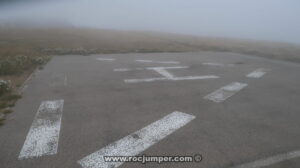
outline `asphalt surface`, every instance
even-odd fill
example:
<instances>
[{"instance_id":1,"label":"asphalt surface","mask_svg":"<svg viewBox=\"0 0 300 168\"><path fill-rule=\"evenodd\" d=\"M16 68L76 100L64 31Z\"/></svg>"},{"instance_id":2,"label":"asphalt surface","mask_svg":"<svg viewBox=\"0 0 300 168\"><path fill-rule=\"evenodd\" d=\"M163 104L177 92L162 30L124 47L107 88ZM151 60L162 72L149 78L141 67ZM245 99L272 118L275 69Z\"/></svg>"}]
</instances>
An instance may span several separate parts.
<instances>
[{"instance_id":1,"label":"asphalt surface","mask_svg":"<svg viewBox=\"0 0 300 168\"><path fill-rule=\"evenodd\" d=\"M178 167L227 168L286 153L300 150L300 75L300 64L290 63L231 53L215 52L199 52L193 53L116 54L85 56L55 56L43 69L35 73L24 90L23 97L17 103L12 114L10 114L4 126L0 127L0 168L81 168L79 160L122 138L127 136L176 111L195 116L193 120L156 143L141 153L150 156L187 156L201 154L203 158L201 162L183 163L149 163L145 164L137 163L125 163L119 167L126 168L153 167ZM19 155L39 107L44 100L64 100L57 154L18 160ZM188 80L168 80L134 83L127 83L123 80L163 77L159 73L149 70L135 70L136 68L155 67L170 67L172 66L190 66L184 69L171 69L167 71L178 77L187 76L215 75L219 77L214 79ZM224 101L217 103L203 98L207 95L233 82L240 82L249 85ZM268 168L277 168L281 167L298 168L300 164L300 157L295 157L278 163L267 165ZM268 70L266 74L259 78L249 78L245 76L259 68L263 68ZM113 70L127 67L132 71L118 72ZM177 64L158 63L157 61L177 61ZM153 60L157 62L138 62L134 60ZM112 58L115 60L97 60L97 58ZM206 65L202 63L218 63L223 65Z\"/></svg>"}]
</instances>

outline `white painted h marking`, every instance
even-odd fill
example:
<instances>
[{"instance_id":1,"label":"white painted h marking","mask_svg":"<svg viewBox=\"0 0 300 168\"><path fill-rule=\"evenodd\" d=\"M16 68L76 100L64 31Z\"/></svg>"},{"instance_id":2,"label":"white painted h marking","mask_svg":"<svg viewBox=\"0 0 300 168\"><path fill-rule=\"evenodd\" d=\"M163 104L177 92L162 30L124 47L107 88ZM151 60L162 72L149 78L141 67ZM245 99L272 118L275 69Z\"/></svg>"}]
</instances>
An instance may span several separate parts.
<instances>
[{"instance_id":1,"label":"white painted h marking","mask_svg":"<svg viewBox=\"0 0 300 168\"><path fill-rule=\"evenodd\" d=\"M164 77L157 78L153 78L135 79L125 79L124 82L127 83L134 83L147 82L160 81L169 80L173 81L186 80L196 80L205 79L209 79L220 78L217 76L212 75L200 76L191 76L177 77L172 74L166 70L169 69L178 69L189 68L186 66L179 67L181 66L177 67L152 67L144 68L148 70L152 70L158 73ZM117 69L114 71L129 71L129 69Z\"/></svg>"}]
</instances>

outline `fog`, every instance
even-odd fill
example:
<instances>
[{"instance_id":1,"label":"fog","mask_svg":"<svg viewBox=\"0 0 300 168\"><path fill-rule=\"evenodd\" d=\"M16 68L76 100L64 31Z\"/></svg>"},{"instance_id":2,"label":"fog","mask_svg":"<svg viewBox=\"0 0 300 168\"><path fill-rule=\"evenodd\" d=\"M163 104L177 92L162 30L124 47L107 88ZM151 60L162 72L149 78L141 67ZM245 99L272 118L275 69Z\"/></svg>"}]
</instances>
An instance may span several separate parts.
<instances>
[{"instance_id":1,"label":"fog","mask_svg":"<svg viewBox=\"0 0 300 168\"><path fill-rule=\"evenodd\" d=\"M264 40L295 43L300 44L300 1L296 0L192 0L71 0L29 1L13 0L0 3L0 22L11 22L24 21L32 23L51 23L109 29L155 31L207 36L227 37Z\"/></svg>"}]
</instances>

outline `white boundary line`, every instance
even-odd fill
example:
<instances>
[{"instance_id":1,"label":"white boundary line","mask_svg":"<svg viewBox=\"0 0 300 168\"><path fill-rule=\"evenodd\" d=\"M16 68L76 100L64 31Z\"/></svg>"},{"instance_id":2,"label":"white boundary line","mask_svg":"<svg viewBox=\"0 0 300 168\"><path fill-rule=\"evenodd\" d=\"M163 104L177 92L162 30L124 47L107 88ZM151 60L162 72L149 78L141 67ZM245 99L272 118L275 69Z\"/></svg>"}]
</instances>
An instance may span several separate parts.
<instances>
[{"instance_id":1,"label":"white boundary line","mask_svg":"<svg viewBox=\"0 0 300 168\"><path fill-rule=\"evenodd\" d=\"M167 71L166 70L165 68L153 68L152 70L156 71L158 73L166 78L171 79L175 77L175 76Z\"/></svg>"},{"instance_id":2,"label":"white boundary line","mask_svg":"<svg viewBox=\"0 0 300 168\"><path fill-rule=\"evenodd\" d=\"M178 64L181 62L175 61L160 61L146 60L135 60L136 62L149 63L155 63L170 64Z\"/></svg>"},{"instance_id":3,"label":"white boundary line","mask_svg":"<svg viewBox=\"0 0 300 168\"><path fill-rule=\"evenodd\" d=\"M280 154L266 158L258 160L248 163L247 163L240 165L232 167L233 168L259 168L271 165L282 162L283 161L289 160L300 157L300 150L296 151L294 151L282 154Z\"/></svg>"},{"instance_id":4,"label":"white boundary line","mask_svg":"<svg viewBox=\"0 0 300 168\"><path fill-rule=\"evenodd\" d=\"M64 86L67 86L68 84L68 80L67 75L65 75L64 80Z\"/></svg>"},{"instance_id":5,"label":"white boundary line","mask_svg":"<svg viewBox=\"0 0 300 168\"><path fill-rule=\"evenodd\" d=\"M185 69L190 67L188 66L174 66L172 67L154 67L138 68L132 68L134 69L126 68L119 68L113 70L116 72L121 72L134 71L143 70L147 70L162 69Z\"/></svg>"},{"instance_id":6,"label":"white boundary line","mask_svg":"<svg viewBox=\"0 0 300 168\"><path fill-rule=\"evenodd\" d=\"M53 101L43 101L40 106L35 117L25 141L18 158L20 159L24 159L43 156L44 155L52 155L57 153L57 152L61 122L64 100L55 100Z\"/></svg>"},{"instance_id":7,"label":"white boundary line","mask_svg":"<svg viewBox=\"0 0 300 168\"><path fill-rule=\"evenodd\" d=\"M124 82L127 83L139 83L146 82L163 81L173 81L190 80L195 80L212 79L220 78L217 76L211 75L208 75L204 76L190 76L178 77L168 78L164 77L158 78L153 78L137 79L125 79Z\"/></svg>"},{"instance_id":8,"label":"white boundary line","mask_svg":"<svg viewBox=\"0 0 300 168\"><path fill-rule=\"evenodd\" d=\"M110 168L114 167L115 168L123 164L123 162L104 162L104 156L133 156L137 155L150 147L185 125L191 121L195 118L195 116L180 112L174 112L145 127L140 130L133 133L91 154L78 161L79 164L84 168Z\"/></svg>"},{"instance_id":9,"label":"white boundary line","mask_svg":"<svg viewBox=\"0 0 300 168\"><path fill-rule=\"evenodd\" d=\"M27 88L30 80L37 74L37 70L35 70L35 71L31 73L27 79L26 79L18 90L17 92L20 94L22 94Z\"/></svg>"},{"instance_id":10,"label":"white boundary line","mask_svg":"<svg viewBox=\"0 0 300 168\"><path fill-rule=\"evenodd\" d=\"M217 90L213 92L208 95L205 96L204 99L207 99L215 102L218 103L225 101L228 98L232 96L239 91L246 87L248 84L236 82L234 82Z\"/></svg>"}]
</instances>

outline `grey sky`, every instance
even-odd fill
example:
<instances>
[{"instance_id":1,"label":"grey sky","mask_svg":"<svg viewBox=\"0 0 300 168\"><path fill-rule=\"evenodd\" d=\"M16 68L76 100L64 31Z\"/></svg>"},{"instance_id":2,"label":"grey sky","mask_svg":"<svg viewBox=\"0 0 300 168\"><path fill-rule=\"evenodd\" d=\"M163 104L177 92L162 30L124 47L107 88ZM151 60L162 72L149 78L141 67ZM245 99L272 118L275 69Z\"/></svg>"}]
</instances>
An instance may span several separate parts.
<instances>
[{"instance_id":1,"label":"grey sky","mask_svg":"<svg viewBox=\"0 0 300 168\"><path fill-rule=\"evenodd\" d=\"M10 19L19 18L39 20L59 20L68 21L75 25L93 27L132 30L142 30L159 31L211 36L218 36L244 38L280 41L298 43L300 44L300 1L296 0L198 0L61 0L57 1L45 2L30 1L20 4L17 3L0 7L0 19Z\"/></svg>"}]
</instances>

